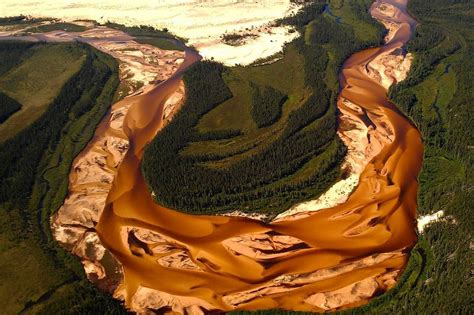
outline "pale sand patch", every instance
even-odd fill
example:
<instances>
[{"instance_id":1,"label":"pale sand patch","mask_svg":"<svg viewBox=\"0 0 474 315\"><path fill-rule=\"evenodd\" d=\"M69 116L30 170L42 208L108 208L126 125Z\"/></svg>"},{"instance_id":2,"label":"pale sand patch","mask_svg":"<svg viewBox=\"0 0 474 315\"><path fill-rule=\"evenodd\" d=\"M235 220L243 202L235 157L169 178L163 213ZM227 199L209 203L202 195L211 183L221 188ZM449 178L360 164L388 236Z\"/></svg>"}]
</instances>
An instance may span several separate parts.
<instances>
[{"instance_id":1,"label":"pale sand patch","mask_svg":"<svg viewBox=\"0 0 474 315\"><path fill-rule=\"evenodd\" d=\"M261 32L257 33L257 37L251 39L238 46L234 46L223 43L221 38L210 41L206 41L203 43L195 43L194 45L202 56L209 59L213 58L216 60L221 61L228 65L247 65L261 58L265 58L273 55L281 51L285 43L289 42L299 36L298 32L289 33L289 27L271 27L271 33Z\"/></svg>"},{"instance_id":2,"label":"pale sand patch","mask_svg":"<svg viewBox=\"0 0 474 315\"><path fill-rule=\"evenodd\" d=\"M381 54L371 62L367 65L366 69L369 76L377 80L388 90L392 84L405 80L412 63L413 59L413 55L409 53L405 55L402 49L397 49L397 50Z\"/></svg>"},{"instance_id":3,"label":"pale sand patch","mask_svg":"<svg viewBox=\"0 0 474 315\"><path fill-rule=\"evenodd\" d=\"M373 296L375 292L379 287L375 277L371 278L367 278L361 281L357 282L335 291L322 293L317 293L309 296L304 302L311 304L328 311L328 310L335 309L341 305L346 305L357 302L363 299L367 299Z\"/></svg>"},{"instance_id":4,"label":"pale sand patch","mask_svg":"<svg viewBox=\"0 0 474 315\"><path fill-rule=\"evenodd\" d=\"M417 229L420 234L424 233L425 228L436 222L445 222L451 224L458 224L458 223L454 217L450 215L446 216L443 210L440 210L436 212L431 214L420 216L417 219Z\"/></svg>"},{"instance_id":5,"label":"pale sand patch","mask_svg":"<svg viewBox=\"0 0 474 315\"><path fill-rule=\"evenodd\" d=\"M345 202L348 198L351 192L356 188L359 181L359 174L351 174L348 178L340 180L329 188L326 192L322 194L319 198L298 204L281 214L277 216L275 220L278 221L287 217L301 213L306 213L306 215L310 215L310 212L317 211L322 209L326 209Z\"/></svg>"},{"instance_id":6,"label":"pale sand patch","mask_svg":"<svg viewBox=\"0 0 474 315\"><path fill-rule=\"evenodd\" d=\"M257 288L247 291L238 292L226 295L223 299L227 304L237 307L246 303L258 297L284 293L299 289L305 285L347 274L348 275L362 269L380 264L391 259L395 259L403 257L403 253L397 251L388 253L376 254L353 262L328 269L320 269L313 272L302 274L286 274L273 279L267 283ZM379 273L376 275L333 291L317 293L306 298L304 302L315 306L325 310L333 310L345 305L362 301L371 297L377 289L385 289L390 288L395 284L399 271L390 271L381 269Z\"/></svg>"},{"instance_id":7,"label":"pale sand patch","mask_svg":"<svg viewBox=\"0 0 474 315\"><path fill-rule=\"evenodd\" d=\"M299 245L303 243L300 239L285 235L273 235L273 236L266 234L246 234L230 238L223 241L223 245L231 252L235 254L242 255L256 259L271 259L286 255L290 252L298 250L296 248L292 249L295 245Z\"/></svg>"},{"instance_id":8,"label":"pale sand patch","mask_svg":"<svg viewBox=\"0 0 474 315\"><path fill-rule=\"evenodd\" d=\"M190 0L142 0L137 2L122 0L106 0L98 2L93 0L73 0L65 1L45 0L40 2L31 0L2 0L0 4L0 10L2 16L10 16L22 14L28 15L59 18L68 21L73 21L79 19L88 19L102 22L111 21L127 25L147 25L159 28L167 28L176 35L189 39L188 44L197 47L205 58L213 58L228 65L242 64L243 65L251 63L257 59L270 56L282 50L284 44L299 35L295 32L291 33L289 27L271 27L271 22L295 12L302 7L288 0L232 1L220 0L212 1ZM257 38L237 47L224 44L221 37L226 33L234 33L253 29L262 31L257 32ZM268 26L272 31L264 31Z\"/></svg>"},{"instance_id":9,"label":"pale sand patch","mask_svg":"<svg viewBox=\"0 0 474 315\"><path fill-rule=\"evenodd\" d=\"M417 219L417 228L419 233L423 233L424 230L426 226L430 225L432 223L439 221L439 219L443 217L444 216L444 212L445 211L441 210L437 212L432 214L421 216Z\"/></svg>"},{"instance_id":10,"label":"pale sand patch","mask_svg":"<svg viewBox=\"0 0 474 315\"><path fill-rule=\"evenodd\" d=\"M242 211L238 210L233 210L235 211L227 212L220 215L224 216L243 217L249 218L257 220L264 220L268 218L269 217L265 214L255 213L246 213Z\"/></svg>"},{"instance_id":11,"label":"pale sand patch","mask_svg":"<svg viewBox=\"0 0 474 315\"><path fill-rule=\"evenodd\" d=\"M153 310L157 310L165 308L171 308L171 312L168 314L181 314L198 315L205 314L204 310L210 311L216 309L212 305L199 298L186 296L179 296L141 286L140 286L137 291L132 300L131 309L138 314L156 314ZM120 297L121 292L119 289L113 297Z\"/></svg>"}]
</instances>

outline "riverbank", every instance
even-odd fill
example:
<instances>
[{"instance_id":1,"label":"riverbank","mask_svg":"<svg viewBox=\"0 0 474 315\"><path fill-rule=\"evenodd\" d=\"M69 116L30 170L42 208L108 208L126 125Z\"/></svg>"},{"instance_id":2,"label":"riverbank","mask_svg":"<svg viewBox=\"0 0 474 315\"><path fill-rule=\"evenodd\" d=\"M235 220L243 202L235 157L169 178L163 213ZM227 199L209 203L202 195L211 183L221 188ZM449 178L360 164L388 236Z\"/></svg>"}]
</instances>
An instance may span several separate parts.
<instances>
[{"instance_id":1,"label":"riverbank","mask_svg":"<svg viewBox=\"0 0 474 315\"><path fill-rule=\"evenodd\" d=\"M73 35L114 57L119 63L121 83L126 84L128 94L117 96L124 99L113 105L109 113L102 121L90 143L74 160L69 178L68 195L64 203L51 220L51 225L55 239L66 248L81 259L88 277L91 281L100 282L101 287L111 292L121 277L120 268L102 246L94 228L100 217L108 194L114 181L116 172L130 146L123 123L126 116L139 95L145 95L154 89L159 83L167 80L173 75L184 61L185 53L178 51L167 51L135 42L130 36L120 31L102 27L98 27ZM171 94L163 108L163 119L165 125L178 109L184 96L184 88L182 83L177 90ZM62 32L42 35L52 41L59 36L65 38ZM113 266L113 272L106 272L103 265Z\"/></svg>"}]
</instances>

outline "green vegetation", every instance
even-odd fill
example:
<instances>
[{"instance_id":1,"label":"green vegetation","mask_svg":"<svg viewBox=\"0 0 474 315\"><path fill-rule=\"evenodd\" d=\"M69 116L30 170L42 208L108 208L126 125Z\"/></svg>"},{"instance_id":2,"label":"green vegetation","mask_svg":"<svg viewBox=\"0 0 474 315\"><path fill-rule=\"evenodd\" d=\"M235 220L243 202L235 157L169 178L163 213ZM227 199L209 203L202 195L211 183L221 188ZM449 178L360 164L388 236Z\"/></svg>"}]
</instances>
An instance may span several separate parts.
<instances>
[{"instance_id":1,"label":"green vegetation","mask_svg":"<svg viewBox=\"0 0 474 315\"><path fill-rule=\"evenodd\" d=\"M0 92L0 123L2 123L8 119L13 114L21 109L21 104L18 103L18 102L4 94L4 93Z\"/></svg>"},{"instance_id":2,"label":"green vegetation","mask_svg":"<svg viewBox=\"0 0 474 315\"><path fill-rule=\"evenodd\" d=\"M246 40L251 39L256 37L256 35L249 33L233 33L227 34L227 33L222 36L222 38L223 42L229 45L234 46L238 46L244 43Z\"/></svg>"},{"instance_id":3,"label":"green vegetation","mask_svg":"<svg viewBox=\"0 0 474 315\"><path fill-rule=\"evenodd\" d=\"M3 42L0 48L0 57L2 61L0 64L0 76L4 74L14 67L18 65L32 54L33 50L29 48L37 45L32 43L24 42L19 42L7 41Z\"/></svg>"},{"instance_id":4,"label":"green vegetation","mask_svg":"<svg viewBox=\"0 0 474 315\"><path fill-rule=\"evenodd\" d=\"M183 211L200 214L222 212L233 210L264 213L271 216L283 211L297 202L316 197L330 185L341 177L340 165L345 153L345 147L336 135L335 101L338 92L337 73L339 67L347 55L362 48L379 44L384 34L382 27L364 18L356 19L358 25L340 24L324 13L325 1L316 1L294 16L278 22L295 27L304 35L285 47L282 60L267 65L229 68L210 62L199 63L187 72L184 78L187 91L186 103L170 124L146 149L143 162L143 171L151 190L155 193L157 202ZM358 12L366 9L370 1L358 1L358 6L351 5L349 9ZM328 36L321 40L314 29L321 27L329 34L337 34L341 38ZM371 32L360 39L353 30L360 25Z\"/></svg>"},{"instance_id":5,"label":"green vegetation","mask_svg":"<svg viewBox=\"0 0 474 315\"><path fill-rule=\"evenodd\" d=\"M258 128L266 127L275 123L277 119L281 117L283 103L286 102L287 98L284 94L276 90L271 87L265 86L261 87L251 84L252 92L252 116Z\"/></svg>"},{"instance_id":6,"label":"green vegetation","mask_svg":"<svg viewBox=\"0 0 474 315\"><path fill-rule=\"evenodd\" d=\"M2 304L2 313L8 314L23 313L48 314L90 314L95 313L112 314L125 313L121 305L96 289L85 278L82 267L77 259L65 251L52 239L50 227L50 217L61 205L67 193L68 176L73 158L82 150L92 136L95 128L109 107L119 82L118 75L118 66L113 59L85 45L77 44L38 44L26 44L29 50L42 50L61 53L64 49L81 60L79 69L67 79L41 116L22 131L0 145L0 176L2 180L0 184L0 275L2 282L0 289L0 300L8 302ZM0 52L6 47L19 47L24 44L0 42ZM50 53L49 58L40 59L47 65L55 63L56 55ZM55 77L45 76L42 81L55 80ZM24 63L17 63L17 67L9 67L11 72Z\"/></svg>"},{"instance_id":7,"label":"green vegetation","mask_svg":"<svg viewBox=\"0 0 474 315\"><path fill-rule=\"evenodd\" d=\"M251 99L250 86L248 82L236 75L223 73L223 76L227 85L231 91L233 97L212 109L205 115L201 117L196 127L202 134L207 133L206 134L232 130L247 132L257 129L251 115ZM192 144L191 147L196 147L196 144Z\"/></svg>"},{"instance_id":8,"label":"green vegetation","mask_svg":"<svg viewBox=\"0 0 474 315\"><path fill-rule=\"evenodd\" d=\"M135 41L142 44L146 44L150 45L166 50L171 50L184 51L184 47L178 44L172 39L156 37L138 36L140 37L136 37Z\"/></svg>"},{"instance_id":9,"label":"green vegetation","mask_svg":"<svg viewBox=\"0 0 474 315\"><path fill-rule=\"evenodd\" d=\"M134 37L138 43L147 44L158 47L158 48L168 50L174 50L183 51L184 47L179 42L184 42L185 44L186 40L175 35L169 32L166 28L162 30L157 29L151 26L142 25L140 26L127 26L120 24L110 22L106 22L105 26L116 29L120 30Z\"/></svg>"},{"instance_id":10,"label":"green vegetation","mask_svg":"<svg viewBox=\"0 0 474 315\"><path fill-rule=\"evenodd\" d=\"M25 32L38 33L42 33L54 31L59 30L69 32L82 32L86 30L87 28L83 26L71 23L59 22L55 23L54 23L42 25L27 29Z\"/></svg>"},{"instance_id":11,"label":"green vegetation","mask_svg":"<svg viewBox=\"0 0 474 315\"><path fill-rule=\"evenodd\" d=\"M358 0L330 0L328 8L332 14L330 14L331 18L339 21L339 23L351 25L356 37L362 40L372 41L376 41L379 39L380 33L385 33L386 31L382 25L372 18L368 11L373 2L374 1ZM378 33L372 32L375 27L378 31Z\"/></svg>"},{"instance_id":12,"label":"green vegetation","mask_svg":"<svg viewBox=\"0 0 474 315\"><path fill-rule=\"evenodd\" d=\"M22 105L21 110L0 126L0 142L10 138L39 118L46 111L48 106L71 77L78 72L87 57L85 51L74 48L74 44L68 44L54 45L7 42L0 45L0 54L2 58L2 66L0 66L0 91L16 101Z\"/></svg>"},{"instance_id":13,"label":"green vegetation","mask_svg":"<svg viewBox=\"0 0 474 315\"><path fill-rule=\"evenodd\" d=\"M415 61L407 79L391 89L390 96L415 123L422 132L425 148L423 168L419 178L418 213L424 215L442 210L446 213L444 219L427 227L412 251L408 265L396 287L385 294L373 299L369 304L361 308L338 312L340 314L471 314L474 307L472 272L474 257L472 236L474 228L472 210L474 206L471 194L474 188L473 160L474 120L472 108L474 92L471 70L474 66L474 27L472 17L474 13L471 2L467 0L409 0L409 12L422 24L417 27L415 35L407 47L415 54ZM254 312L233 312L233 314L304 314L299 312L286 312L279 309Z\"/></svg>"},{"instance_id":14,"label":"green vegetation","mask_svg":"<svg viewBox=\"0 0 474 315\"><path fill-rule=\"evenodd\" d=\"M22 15L18 15L20 16L4 17L0 17L0 26L20 25L21 24L23 25L28 24L32 24L44 21L49 19L37 18L30 18L26 16Z\"/></svg>"}]
</instances>

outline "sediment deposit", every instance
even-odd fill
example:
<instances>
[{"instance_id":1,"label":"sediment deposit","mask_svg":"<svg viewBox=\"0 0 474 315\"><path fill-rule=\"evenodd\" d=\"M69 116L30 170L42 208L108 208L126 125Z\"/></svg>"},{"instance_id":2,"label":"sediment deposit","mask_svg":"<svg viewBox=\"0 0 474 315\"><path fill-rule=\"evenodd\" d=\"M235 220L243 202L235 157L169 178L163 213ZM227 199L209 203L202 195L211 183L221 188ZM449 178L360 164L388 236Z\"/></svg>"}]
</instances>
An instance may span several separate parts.
<instances>
[{"instance_id":1,"label":"sediment deposit","mask_svg":"<svg viewBox=\"0 0 474 315\"><path fill-rule=\"evenodd\" d=\"M198 49L203 57L216 60L229 65L240 64L244 65L249 64L257 59L271 56L281 51L285 43L297 37L298 33L290 27L276 25L271 22L297 12L302 6L288 0L229 1L221 0L208 1L194 0L179 1L173 0L142 0L138 3L124 0L104 0L99 2L92 0L58 2L54 0L44 0L40 2L31 0L2 0L0 4L0 11L5 16L9 16L21 14L60 18L70 22L79 19L89 19L104 23L108 21L134 26L145 25L168 29L173 33L189 40L188 44ZM230 45L223 40L223 34L250 33L254 35L240 42L238 46Z\"/></svg>"}]
</instances>

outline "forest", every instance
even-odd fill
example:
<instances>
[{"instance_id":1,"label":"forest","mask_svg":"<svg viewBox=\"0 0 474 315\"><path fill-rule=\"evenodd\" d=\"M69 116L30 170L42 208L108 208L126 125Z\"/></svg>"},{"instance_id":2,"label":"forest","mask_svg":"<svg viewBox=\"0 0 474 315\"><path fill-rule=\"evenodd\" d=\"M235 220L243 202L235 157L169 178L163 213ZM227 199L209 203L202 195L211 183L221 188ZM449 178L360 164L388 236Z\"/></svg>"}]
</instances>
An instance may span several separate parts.
<instances>
[{"instance_id":1,"label":"forest","mask_svg":"<svg viewBox=\"0 0 474 315\"><path fill-rule=\"evenodd\" d=\"M7 120L8 118L16 112L21 109L21 104L7 95L1 92L0 93L0 124Z\"/></svg>"},{"instance_id":2,"label":"forest","mask_svg":"<svg viewBox=\"0 0 474 315\"><path fill-rule=\"evenodd\" d=\"M51 236L50 217L61 205L67 193L69 171L73 159L84 147L92 136L96 126L110 107L119 83L117 63L114 59L86 45L75 43L55 44L8 42L0 42L0 51L2 55L1 72L13 68L38 45L58 45L64 49L76 50L80 57L83 53L87 56L79 71L68 80L40 118L11 138L0 144L0 172L2 179L0 186L0 264L2 283L0 295L8 304L3 306L2 312L9 313L60 314L86 314L101 313L114 314L125 313L122 306L107 295L98 291L85 277L82 266L78 260L63 249Z\"/></svg>"},{"instance_id":3,"label":"forest","mask_svg":"<svg viewBox=\"0 0 474 315\"><path fill-rule=\"evenodd\" d=\"M252 94L252 116L258 128L265 127L271 125L277 121L280 117L282 113L282 109L283 103L287 100L287 96L271 87L266 86L260 87L254 84L251 84Z\"/></svg>"},{"instance_id":4,"label":"forest","mask_svg":"<svg viewBox=\"0 0 474 315\"><path fill-rule=\"evenodd\" d=\"M34 179L31 175L35 173L43 153L47 149L54 150L60 136L61 126L65 125L69 119L76 119L90 110L94 104L91 100L97 98L101 92L101 86L94 82L105 83L111 75L111 71L100 63L94 62L93 55L88 54L85 64L79 72L65 84L62 91L56 98L45 113L41 117L25 130L0 145L0 158L3 162L0 167L0 176L3 180L0 189L0 202L11 201L22 206L26 205Z\"/></svg>"},{"instance_id":5,"label":"forest","mask_svg":"<svg viewBox=\"0 0 474 315\"><path fill-rule=\"evenodd\" d=\"M0 44L0 58L2 61L0 64L0 75L5 73L20 63L20 62L31 54L30 48L36 44L25 42L7 41Z\"/></svg>"}]
</instances>

